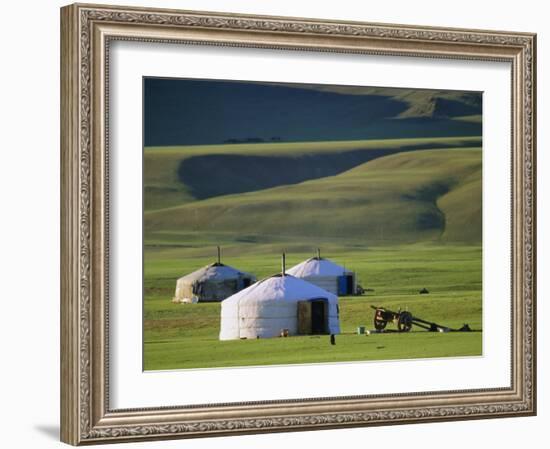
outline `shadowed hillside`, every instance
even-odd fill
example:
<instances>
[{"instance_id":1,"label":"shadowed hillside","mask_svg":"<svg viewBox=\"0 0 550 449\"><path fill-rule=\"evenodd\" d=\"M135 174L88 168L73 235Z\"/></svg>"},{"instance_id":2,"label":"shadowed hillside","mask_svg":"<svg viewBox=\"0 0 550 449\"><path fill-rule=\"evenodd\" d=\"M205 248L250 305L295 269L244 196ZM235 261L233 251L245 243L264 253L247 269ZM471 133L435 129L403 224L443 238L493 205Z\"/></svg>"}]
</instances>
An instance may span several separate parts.
<instances>
[{"instance_id":1,"label":"shadowed hillside","mask_svg":"<svg viewBox=\"0 0 550 449\"><path fill-rule=\"evenodd\" d=\"M221 196L145 214L146 235L153 236L156 230L216 232L253 235L260 239L269 236L324 240L352 239L369 244L395 244L427 240L477 243L481 242L481 149L443 149L407 152L381 157L335 176L253 192Z\"/></svg>"},{"instance_id":2,"label":"shadowed hillside","mask_svg":"<svg viewBox=\"0 0 550 449\"><path fill-rule=\"evenodd\" d=\"M442 148L446 145L434 143L432 144L411 144L398 148L364 149L336 151L332 153L309 153L292 156L263 156L230 154L208 155L190 157L181 161L178 170L178 176L181 182L188 187L190 194L197 199L202 199L224 195L262 190L283 185L295 184L308 180L322 178L338 174L369 161L380 157L402 152L433 148Z\"/></svg>"},{"instance_id":3,"label":"shadowed hillside","mask_svg":"<svg viewBox=\"0 0 550 449\"><path fill-rule=\"evenodd\" d=\"M295 142L375 139L481 135L481 120L460 120L460 117L481 116L481 93L475 92L347 86L295 84L214 80L146 78L144 85L145 113L145 146L195 145L240 142L267 142L272 141Z\"/></svg>"},{"instance_id":4,"label":"shadowed hillside","mask_svg":"<svg viewBox=\"0 0 550 449\"><path fill-rule=\"evenodd\" d=\"M277 186L292 184L318 178L336 175L375 158L401 152L432 148L455 148L481 145L480 138L437 138L326 142L250 144L203 146L146 148L144 156L145 167L144 176L144 203L146 211L182 205L191 201L222 195L261 190Z\"/></svg>"},{"instance_id":5,"label":"shadowed hillside","mask_svg":"<svg viewBox=\"0 0 550 449\"><path fill-rule=\"evenodd\" d=\"M482 98L479 92L458 91L448 90L414 89L383 87L354 86L317 85L297 84L285 84L285 86L327 92L338 93L343 95L376 96L385 97L402 103L405 107L396 117L401 118L438 117L457 118L463 116L477 115L481 116Z\"/></svg>"}]
</instances>

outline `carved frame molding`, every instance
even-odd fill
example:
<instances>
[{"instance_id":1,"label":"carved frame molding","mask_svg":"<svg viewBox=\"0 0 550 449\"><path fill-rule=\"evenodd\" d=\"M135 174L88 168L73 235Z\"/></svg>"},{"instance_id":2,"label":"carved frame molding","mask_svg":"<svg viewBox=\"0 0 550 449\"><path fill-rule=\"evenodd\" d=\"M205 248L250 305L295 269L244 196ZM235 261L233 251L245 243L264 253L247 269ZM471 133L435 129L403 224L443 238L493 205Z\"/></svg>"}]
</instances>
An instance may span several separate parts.
<instances>
[{"instance_id":1,"label":"carved frame molding","mask_svg":"<svg viewBox=\"0 0 550 449\"><path fill-rule=\"evenodd\" d=\"M62 239L61 318L62 389L61 406L62 441L74 444L304 430L388 424L529 415L536 414L536 330L535 135L536 35L521 33L377 24L306 19L75 4L61 9L61 91ZM292 400L134 410L110 410L108 376L108 91L109 45L114 40L129 40L310 51L322 51L441 58L510 61L512 68L512 113L511 126L512 158L512 376L510 389L474 390L340 398L308 398Z\"/></svg>"}]
</instances>

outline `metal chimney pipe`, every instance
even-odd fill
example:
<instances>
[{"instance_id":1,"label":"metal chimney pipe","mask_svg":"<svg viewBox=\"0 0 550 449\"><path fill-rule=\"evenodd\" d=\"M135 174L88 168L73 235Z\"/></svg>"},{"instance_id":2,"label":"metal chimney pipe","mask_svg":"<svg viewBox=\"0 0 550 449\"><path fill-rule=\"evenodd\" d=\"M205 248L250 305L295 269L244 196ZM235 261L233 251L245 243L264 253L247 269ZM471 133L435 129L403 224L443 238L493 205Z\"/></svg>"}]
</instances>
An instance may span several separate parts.
<instances>
[{"instance_id":1,"label":"metal chimney pipe","mask_svg":"<svg viewBox=\"0 0 550 449\"><path fill-rule=\"evenodd\" d=\"M221 253L220 246L217 246L217 260L218 264L221 264Z\"/></svg>"},{"instance_id":2,"label":"metal chimney pipe","mask_svg":"<svg viewBox=\"0 0 550 449\"><path fill-rule=\"evenodd\" d=\"M284 252L282 254L282 276L285 276L286 272L286 256Z\"/></svg>"}]
</instances>

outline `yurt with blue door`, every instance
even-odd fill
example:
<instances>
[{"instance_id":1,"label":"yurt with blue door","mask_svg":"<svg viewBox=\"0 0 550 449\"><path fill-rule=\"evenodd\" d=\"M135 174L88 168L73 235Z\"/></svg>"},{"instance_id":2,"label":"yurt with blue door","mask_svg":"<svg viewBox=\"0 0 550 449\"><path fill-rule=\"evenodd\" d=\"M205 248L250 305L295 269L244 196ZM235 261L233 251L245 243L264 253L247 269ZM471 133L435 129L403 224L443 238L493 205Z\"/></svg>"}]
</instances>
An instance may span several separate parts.
<instances>
[{"instance_id":1,"label":"yurt with blue door","mask_svg":"<svg viewBox=\"0 0 550 449\"><path fill-rule=\"evenodd\" d=\"M176 283L175 295L171 302L178 303L219 302L244 289L252 284L256 281L256 277L253 275L221 263L220 256L220 251L218 247L218 261L179 278Z\"/></svg>"},{"instance_id":2,"label":"yurt with blue door","mask_svg":"<svg viewBox=\"0 0 550 449\"><path fill-rule=\"evenodd\" d=\"M284 269L281 273L262 280L222 301L219 340L269 338L289 335L340 334L339 320L338 297L331 293L308 282L285 273Z\"/></svg>"},{"instance_id":3,"label":"yurt with blue door","mask_svg":"<svg viewBox=\"0 0 550 449\"><path fill-rule=\"evenodd\" d=\"M317 256L306 260L288 270L287 273L291 275L309 282L338 296L354 295L357 288L355 273L346 269L346 268L320 256L320 251L318 251Z\"/></svg>"}]
</instances>

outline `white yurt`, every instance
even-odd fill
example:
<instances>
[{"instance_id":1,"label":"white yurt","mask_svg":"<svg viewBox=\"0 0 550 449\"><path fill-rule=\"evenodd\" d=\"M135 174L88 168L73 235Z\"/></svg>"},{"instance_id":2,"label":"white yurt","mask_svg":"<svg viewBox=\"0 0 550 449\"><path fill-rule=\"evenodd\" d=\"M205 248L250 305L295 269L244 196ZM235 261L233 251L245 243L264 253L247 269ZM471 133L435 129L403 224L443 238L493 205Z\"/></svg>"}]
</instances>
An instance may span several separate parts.
<instances>
[{"instance_id":1,"label":"white yurt","mask_svg":"<svg viewBox=\"0 0 550 449\"><path fill-rule=\"evenodd\" d=\"M255 276L224 264L220 260L220 250L218 247L218 261L214 263L201 268L178 279L176 285L175 295L171 302L178 303L215 302L221 301L253 284L256 280Z\"/></svg>"},{"instance_id":2,"label":"white yurt","mask_svg":"<svg viewBox=\"0 0 550 449\"><path fill-rule=\"evenodd\" d=\"M280 336L283 332L289 335L312 334L336 334L340 333L339 322L338 297L308 282L287 274L278 274L258 282L228 298L221 303L221 313L220 340L267 338Z\"/></svg>"},{"instance_id":3,"label":"white yurt","mask_svg":"<svg viewBox=\"0 0 550 449\"><path fill-rule=\"evenodd\" d=\"M336 295L340 296L353 295L356 291L356 277L354 272L346 270L346 268L320 256L319 250L318 255L304 261L288 270L287 273L298 278L305 280Z\"/></svg>"}]
</instances>

